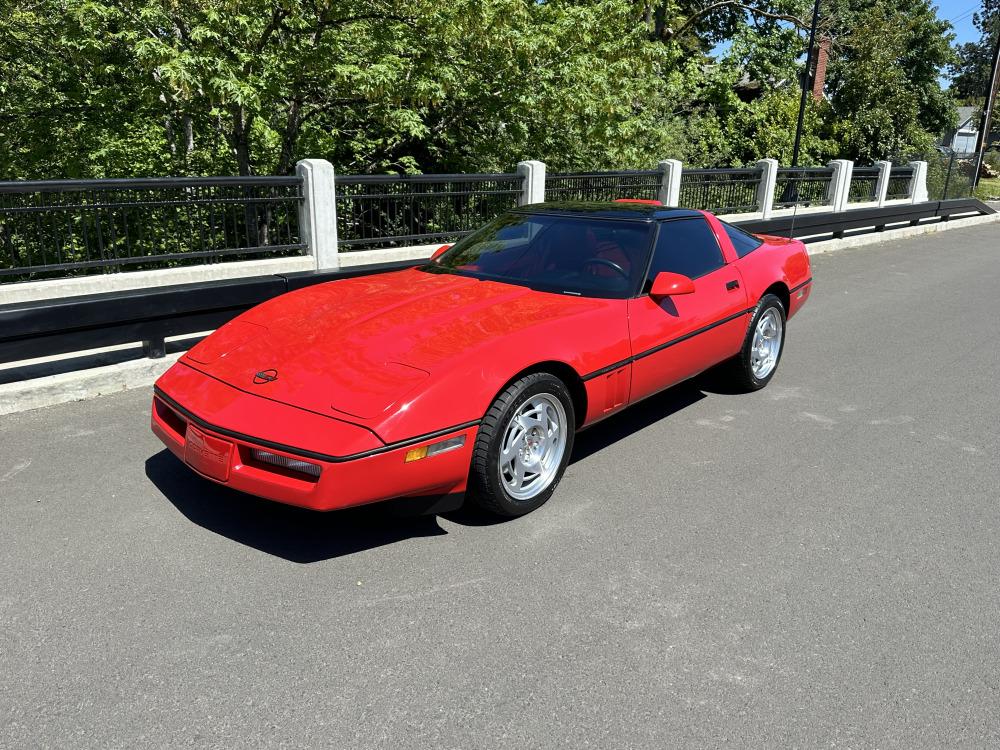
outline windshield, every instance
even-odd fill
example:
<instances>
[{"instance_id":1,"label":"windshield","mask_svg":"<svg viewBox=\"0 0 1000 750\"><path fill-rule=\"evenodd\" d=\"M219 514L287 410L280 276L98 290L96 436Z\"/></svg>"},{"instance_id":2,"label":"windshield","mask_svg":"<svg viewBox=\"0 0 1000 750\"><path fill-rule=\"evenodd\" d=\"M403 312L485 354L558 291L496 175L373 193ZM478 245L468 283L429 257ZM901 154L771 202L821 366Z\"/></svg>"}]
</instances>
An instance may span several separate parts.
<instances>
[{"instance_id":1,"label":"windshield","mask_svg":"<svg viewBox=\"0 0 1000 750\"><path fill-rule=\"evenodd\" d=\"M471 235L461 240L432 263L421 268L429 272L450 272L527 286L541 290L588 296L623 298L634 293L645 270L654 225L649 222L541 214L509 213L501 216Z\"/></svg>"}]
</instances>

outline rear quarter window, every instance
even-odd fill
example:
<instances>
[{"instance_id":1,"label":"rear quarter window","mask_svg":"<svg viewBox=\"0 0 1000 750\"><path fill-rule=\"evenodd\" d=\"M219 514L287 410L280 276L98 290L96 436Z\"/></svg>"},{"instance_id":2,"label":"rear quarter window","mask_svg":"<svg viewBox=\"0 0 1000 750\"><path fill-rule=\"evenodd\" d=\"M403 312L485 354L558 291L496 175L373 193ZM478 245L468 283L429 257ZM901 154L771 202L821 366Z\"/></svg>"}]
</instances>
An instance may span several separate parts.
<instances>
[{"instance_id":1,"label":"rear quarter window","mask_svg":"<svg viewBox=\"0 0 1000 750\"><path fill-rule=\"evenodd\" d=\"M685 218L676 220L665 221L661 223L647 280L647 285L652 283L658 273L664 271L681 274L694 280L724 266L725 262L721 249L715 235L705 220L701 218Z\"/></svg>"},{"instance_id":2,"label":"rear quarter window","mask_svg":"<svg viewBox=\"0 0 1000 750\"><path fill-rule=\"evenodd\" d=\"M744 231L728 224L724 222L720 222L731 241L738 256L742 258L763 244L763 241Z\"/></svg>"}]
</instances>

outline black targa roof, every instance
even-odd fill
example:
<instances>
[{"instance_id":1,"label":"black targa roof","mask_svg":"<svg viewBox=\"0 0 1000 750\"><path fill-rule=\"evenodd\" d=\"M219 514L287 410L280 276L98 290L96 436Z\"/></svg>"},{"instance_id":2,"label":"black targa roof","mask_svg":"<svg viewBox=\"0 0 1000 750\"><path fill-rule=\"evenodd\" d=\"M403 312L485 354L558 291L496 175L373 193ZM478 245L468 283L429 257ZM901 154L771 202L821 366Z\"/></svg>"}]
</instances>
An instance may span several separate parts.
<instances>
[{"instance_id":1,"label":"black targa roof","mask_svg":"<svg viewBox=\"0 0 1000 750\"><path fill-rule=\"evenodd\" d=\"M649 221L670 218L701 217L701 213L691 209L675 208L635 202L562 201L553 201L522 206L512 210L521 213L584 215L597 218L632 219Z\"/></svg>"}]
</instances>

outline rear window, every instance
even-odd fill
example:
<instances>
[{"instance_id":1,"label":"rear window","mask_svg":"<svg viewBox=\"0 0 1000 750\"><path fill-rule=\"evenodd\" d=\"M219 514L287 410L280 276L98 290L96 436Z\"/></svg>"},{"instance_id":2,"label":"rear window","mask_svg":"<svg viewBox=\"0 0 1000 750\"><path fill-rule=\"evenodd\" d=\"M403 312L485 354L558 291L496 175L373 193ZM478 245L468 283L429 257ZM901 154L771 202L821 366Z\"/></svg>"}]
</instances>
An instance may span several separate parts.
<instances>
[{"instance_id":1,"label":"rear window","mask_svg":"<svg viewBox=\"0 0 1000 750\"><path fill-rule=\"evenodd\" d=\"M742 258L764 243L761 240L746 232L724 222L720 222L730 239L739 258Z\"/></svg>"}]
</instances>

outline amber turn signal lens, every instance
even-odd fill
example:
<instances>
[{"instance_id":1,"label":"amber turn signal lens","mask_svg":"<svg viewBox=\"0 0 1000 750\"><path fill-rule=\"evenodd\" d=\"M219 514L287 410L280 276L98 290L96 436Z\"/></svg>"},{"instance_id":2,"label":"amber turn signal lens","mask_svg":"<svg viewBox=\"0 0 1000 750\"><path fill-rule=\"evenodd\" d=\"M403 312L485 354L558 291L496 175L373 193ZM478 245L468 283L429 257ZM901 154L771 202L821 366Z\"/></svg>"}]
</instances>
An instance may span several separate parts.
<instances>
[{"instance_id":1,"label":"amber turn signal lens","mask_svg":"<svg viewBox=\"0 0 1000 750\"><path fill-rule=\"evenodd\" d=\"M412 449L405 454L404 462L407 463L426 458L428 449L426 445L421 447Z\"/></svg>"},{"instance_id":2,"label":"amber turn signal lens","mask_svg":"<svg viewBox=\"0 0 1000 750\"><path fill-rule=\"evenodd\" d=\"M404 460L405 464L462 447L465 443L465 435L457 436L430 445L412 449L405 454Z\"/></svg>"}]
</instances>

